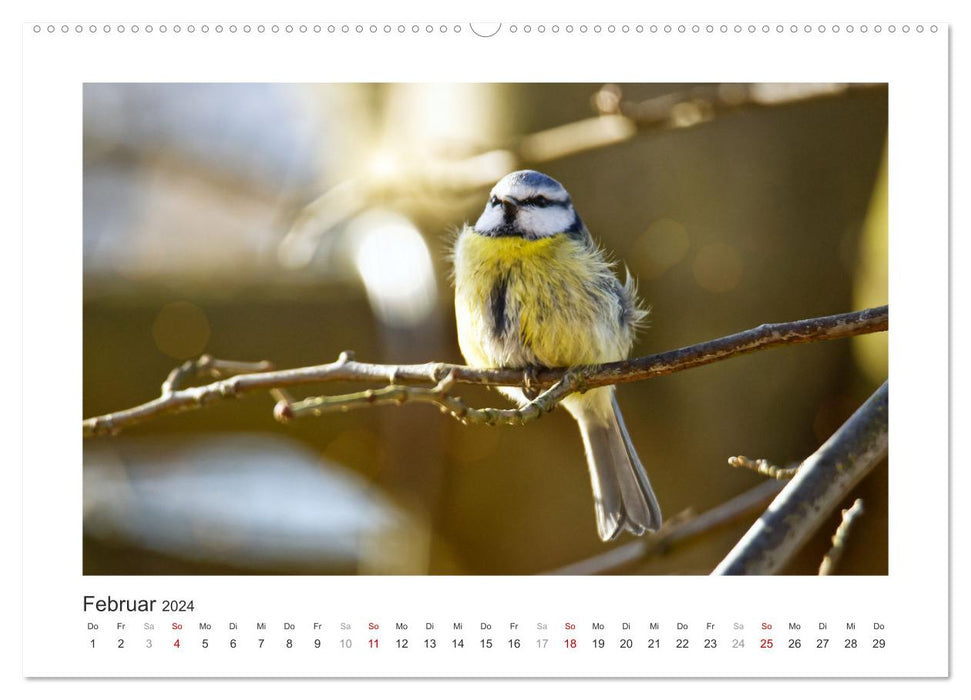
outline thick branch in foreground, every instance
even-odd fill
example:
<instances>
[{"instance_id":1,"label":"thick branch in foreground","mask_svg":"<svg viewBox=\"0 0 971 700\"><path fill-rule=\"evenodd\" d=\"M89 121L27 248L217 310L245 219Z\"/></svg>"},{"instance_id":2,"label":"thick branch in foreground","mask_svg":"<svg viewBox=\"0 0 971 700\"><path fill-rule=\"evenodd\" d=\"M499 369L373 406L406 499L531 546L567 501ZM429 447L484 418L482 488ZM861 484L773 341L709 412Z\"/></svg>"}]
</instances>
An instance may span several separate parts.
<instances>
[{"instance_id":1,"label":"thick branch in foreground","mask_svg":"<svg viewBox=\"0 0 971 700\"><path fill-rule=\"evenodd\" d=\"M246 372L202 386L183 388L167 380L160 397L139 406L83 420L84 437L116 433L134 424L162 415L197 409L216 401L258 391L266 391L325 382L350 381L386 385L385 398L397 404L421 394L423 400L442 405L445 410L457 418L470 415L471 410L449 393L456 384L474 384L486 386L521 386L525 376L521 369L481 369L442 363L429 363L417 365L382 365L356 362L350 353L342 353L338 361L329 364L279 371L252 371L264 365L210 360L219 366L225 376L235 366ZM883 306L850 313L785 323L768 324L717 339L659 354L580 369L546 369L538 371L531 379L534 386L549 390L521 409L484 409L493 420L476 422L516 424L539 417L571 392L607 385L639 381L713 363L753 352L782 346L842 338L888 330L889 307ZM339 410L390 402L376 400L380 395L352 394L323 400L320 411ZM295 417L290 405L282 405L276 411L279 419ZM401 391L401 386L425 385L422 392Z\"/></svg>"},{"instance_id":2,"label":"thick branch in foreground","mask_svg":"<svg viewBox=\"0 0 971 700\"><path fill-rule=\"evenodd\" d=\"M888 453L888 385L886 381L817 451L803 462L797 474L786 486L762 516L715 569L712 575L763 574L777 574L820 526L857 483Z\"/></svg>"}]
</instances>

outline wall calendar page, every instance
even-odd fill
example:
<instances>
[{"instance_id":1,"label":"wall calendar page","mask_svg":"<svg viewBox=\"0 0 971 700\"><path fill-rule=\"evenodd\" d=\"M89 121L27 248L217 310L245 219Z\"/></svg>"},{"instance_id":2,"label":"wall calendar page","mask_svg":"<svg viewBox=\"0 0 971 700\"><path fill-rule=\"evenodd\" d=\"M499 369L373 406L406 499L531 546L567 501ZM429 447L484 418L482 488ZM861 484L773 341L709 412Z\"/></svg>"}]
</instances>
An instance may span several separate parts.
<instances>
[{"instance_id":1,"label":"wall calendar page","mask_svg":"<svg viewBox=\"0 0 971 700\"><path fill-rule=\"evenodd\" d=\"M39 18L23 24L23 377L23 660L22 674L32 692L62 692L50 679L170 679L356 679L428 679L637 679L633 692L651 693L657 679L943 679L951 675L948 401L949 33L947 21L660 21L631 6L630 16L601 21L450 18L410 12L371 21L265 19L107 21L102 17Z\"/></svg>"}]
</instances>

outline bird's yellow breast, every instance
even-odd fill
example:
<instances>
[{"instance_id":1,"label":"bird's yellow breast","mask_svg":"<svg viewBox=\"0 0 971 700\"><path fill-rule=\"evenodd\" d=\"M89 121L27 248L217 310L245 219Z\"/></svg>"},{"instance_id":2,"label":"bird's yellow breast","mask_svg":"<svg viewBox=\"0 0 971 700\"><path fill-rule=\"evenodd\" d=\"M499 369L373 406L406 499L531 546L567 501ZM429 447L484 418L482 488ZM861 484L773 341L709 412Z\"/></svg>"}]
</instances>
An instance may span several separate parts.
<instances>
[{"instance_id":1,"label":"bird's yellow breast","mask_svg":"<svg viewBox=\"0 0 971 700\"><path fill-rule=\"evenodd\" d=\"M516 236L492 237L478 235L471 232L465 232L460 242L471 263L505 266L527 263L533 265L547 263L555 259L558 254L562 254L566 237L553 236L531 240Z\"/></svg>"},{"instance_id":2,"label":"bird's yellow breast","mask_svg":"<svg viewBox=\"0 0 971 700\"><path fill-rule=\"evenodd\" d=\"M620 306L614 290L615 280L609 266L595 247L565 234L530 240L519 237L487 237L467 228L459 235L454 252L456 295L455 302L460 346L467 362L475 366L521 367L526 365L573 366L617 360L627 356L632 339L630 329L619 324Z\"/></svg>"}]
</instances>

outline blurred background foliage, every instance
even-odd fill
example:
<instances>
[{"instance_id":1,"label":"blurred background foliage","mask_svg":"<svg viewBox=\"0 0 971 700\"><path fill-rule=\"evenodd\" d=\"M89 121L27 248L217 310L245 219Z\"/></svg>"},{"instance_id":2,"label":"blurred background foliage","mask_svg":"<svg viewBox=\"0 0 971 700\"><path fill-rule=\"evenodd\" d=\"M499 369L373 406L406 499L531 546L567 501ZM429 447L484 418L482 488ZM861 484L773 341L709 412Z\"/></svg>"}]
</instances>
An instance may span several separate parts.
<instances>
[{"instance_id":1,"label":"blurred background foliage","mask_svg":"<svg viewBox=\"0 0 971 700\"><path fill-rule=\"evenodd\" d=\"M887 91L885 85L340 84L87 84L84 90L83 415L89 417L150 400L172 366L205 352L225 359L270 360L279 368L325 363L349 348L362 360L391 363L460 360L452 314L447 247L456 227L477 217L494 180L519 167L536 167L563 182L596 239L630 268L653 315L633 354L665 351L766 323L839 313L887 302ZM350 573L525 574L548 571L613 548L596 537L589 482L578 432L563 410L523 428L463 426L425 405L348 412L284 425L273 422L271 397L256 395L186 414L162 417L113 437L84 442L84 574ZM786 465L812 453L888 375L886 333L872 337L782 348L619 388L619 397L630 431L668 518L688 509L701 513L758 484L764 477L727 467L727 456L742 454ZM856 524L839 573L887 573L887 469L879 467L848 499L863 497L866 513ZM643 562L636 573L708 574L752 522L755 514ZM787 572L814 574L840 517L836 514ZM506 405L495 392L468 389L474 405ZM352 387L327 384L304 393L337 392Z\"/></svg>"}]
</instances>

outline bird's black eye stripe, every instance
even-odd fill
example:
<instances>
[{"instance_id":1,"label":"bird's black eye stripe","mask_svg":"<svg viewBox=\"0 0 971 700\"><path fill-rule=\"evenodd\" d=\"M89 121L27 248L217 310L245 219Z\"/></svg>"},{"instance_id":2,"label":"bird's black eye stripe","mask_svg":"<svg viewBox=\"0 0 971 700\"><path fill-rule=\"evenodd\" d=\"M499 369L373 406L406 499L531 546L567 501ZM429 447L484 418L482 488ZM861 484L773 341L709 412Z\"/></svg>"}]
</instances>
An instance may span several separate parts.
<instances>
[{"instance_id":1,"label":"bird's black eye stripe","mask_svg":"<svg viewBox=\"0 0 971 700\"><path fill-rule=\"evenodd\" d=\"M541 195L537 195L532 197L521 200L520 205L539 208L554 207L567 207L570 203L570 199L560 200L553 200Z\"/></svg>"},{"instance_id":2,"label":"bird's black eye stripe","mask_svg":"<svg viewBox=\"0 0 971 700\"><path fill-rule=\"evenodd\" d=\"M542 195L537 195L519 200L511 199L510 201L519 206L540 208L553 207L565 207L569 206L570 202L569 198L562 200L552 200ZM497 195L492 195L489 200L489 205L494 207L503 205L503 201Z\"/></svg>"}]
</instances>

